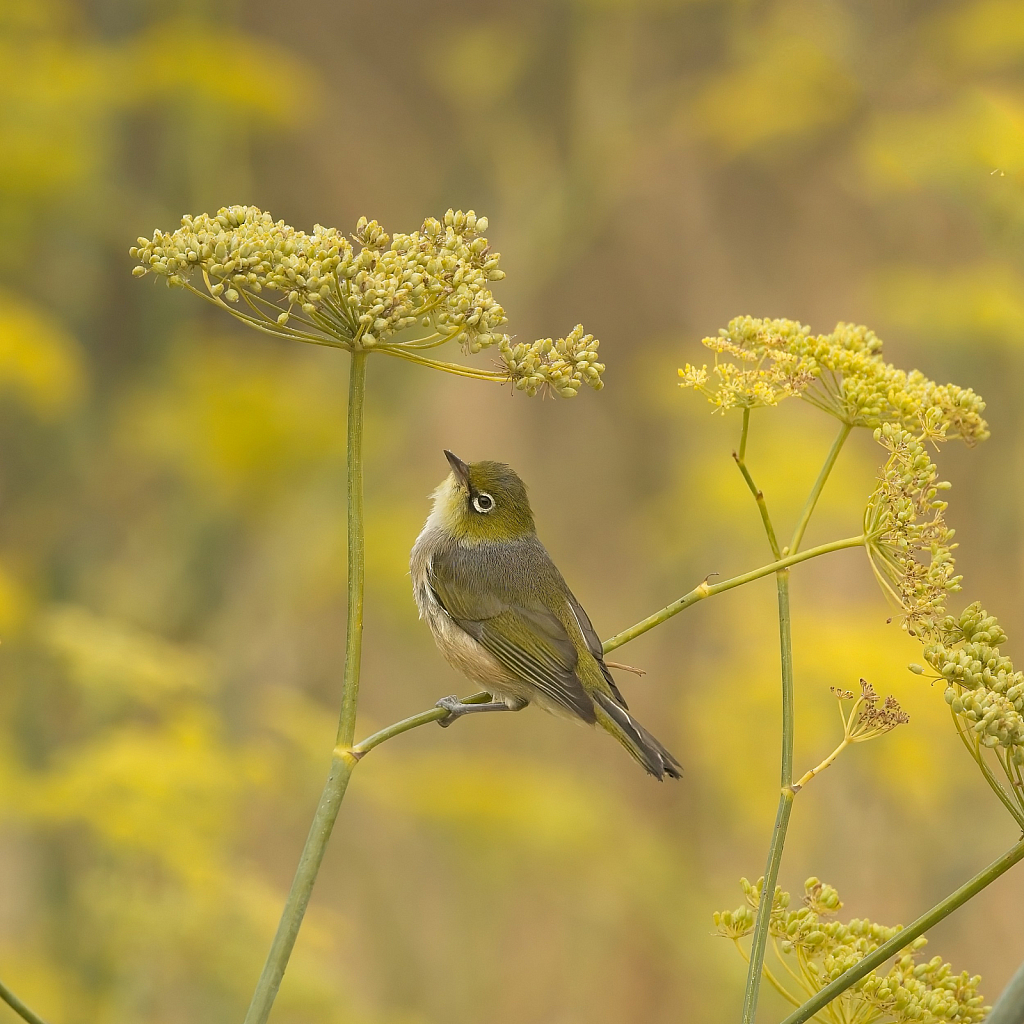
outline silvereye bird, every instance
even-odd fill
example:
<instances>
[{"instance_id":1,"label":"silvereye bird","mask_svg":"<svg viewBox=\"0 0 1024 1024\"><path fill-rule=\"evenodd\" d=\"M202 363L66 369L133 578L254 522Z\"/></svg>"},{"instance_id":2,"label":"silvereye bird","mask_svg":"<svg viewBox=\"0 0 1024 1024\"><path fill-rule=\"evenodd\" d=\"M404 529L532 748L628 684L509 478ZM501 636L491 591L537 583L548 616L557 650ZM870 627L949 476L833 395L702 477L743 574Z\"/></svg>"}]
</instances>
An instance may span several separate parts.
<instances>
[{"instance_id":1,"label":"silvereye bird","mask_svg":"<svg viewBox=\"0 0 1024 1024\"><path fill-rule=\"evenodd\" d=\"M605 728L652 776L680 778L681 767L673 755L633 718L606 665L598 635L537 536L524 482L509 466L489 460L468 465L445 450L452 472L433 493L433 508L411 553L411 573L417 606L447 662L491 694L490 703L464 704L454 695L437 703L448 712L442 726L468 713L520 710L531 704Z\"/></svg>"}]
</instances>

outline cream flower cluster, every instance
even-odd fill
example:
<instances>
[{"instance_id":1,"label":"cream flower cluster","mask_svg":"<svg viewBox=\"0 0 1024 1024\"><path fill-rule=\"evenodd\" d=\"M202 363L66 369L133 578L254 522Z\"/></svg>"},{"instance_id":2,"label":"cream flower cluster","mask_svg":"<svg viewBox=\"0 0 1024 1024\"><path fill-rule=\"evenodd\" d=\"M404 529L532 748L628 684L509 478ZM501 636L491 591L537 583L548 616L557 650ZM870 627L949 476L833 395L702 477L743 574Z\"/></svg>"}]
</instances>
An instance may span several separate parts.
<instances>
[{"instance_id":1,"label":"cream flower cluster","mask_svg":"<svg viewBox=\"0 0 1024 1024\"><path fill-rule=\"evenodd\" d=\"M843 922L834 919L843 906L835 889L811 877L806 883L803 903L791 910L789 894L776 888L768 929L785 972L784 977L801 985L795 994L788 991L775 975L766 971L767 979L796 1003L824 987L900 931L899 927L886 927L861 918ZM870 972L821 1011L823 1018L836 1022L853 1020L905 1022L974 1024L984 1020L991 1009L978 991L981 977L955 972L938 955L926 961L917 958L928 942L923 936L908 943L887 973ZM764 879L755 884L742 880L746 904L733 911L718 912L713 916L719 935L738 942L753 930L755 910L759 902Z\"/></svg>"},{"instance_id":2,"label":"cream flower cluster","mask_svg":"<svg viewBox=\"0 0 1024 1024\"><path fill-rule=\"evenodd\" d=\"M140 238L130 254L140 262L135 274L158 273L173 283L187 283L200 274L211 296L233 303L244 301L257 316L272 302L283 308L274 312L274 320L283 326L301 312L300 322L368 348L427 318L473 352L497 343L502 338L491 333L506 322L504 311L491 295L490 284L503 278L497 253L492 252L484 235L488 220L470 213L448 211L443 222L428 218L417 232L391 236L375 221L360 218L351 241L336 229L316 225L311 235L301 232L253 206L223 208L215 215L185 216L176 232L155 231L152 239Z\"/></svg>"},{"instance_id":3,"label":"cream flower cluster","mask_svg":"<svg viewBox=\"0 0 1024 1024\"><path fill-rule=\"evenodd\" d=\"M924 647L924 660L946 684L945 697L956 720L958 729L980 764L983 750L990 750L1010 786L1002 792L1020 822L1024 822L1024 672L1015 671L1012 661L999 651L1007 637L995 617L988 614L976 601L957 616L949 616L940 623L937 640ZM914 671L923 672L921 666L910 666Z\"/></svg>"},{"instance_id":4,"label":"cream flower cluster","mask_svg":"<svg viewBox=\"0 0 1024 1024\"><path fill-rule=\"evenodd\" d=\"M584 383L599 391L603 386L601 376L606 366L597 360L599 343L591 334L585 334L582 325L577 325L568 336L556 340L542 339L530 344L521 343L514 346L506 339L501 342L499 350L510 378L517 389L525 391L531 396L547 387L565 397L573 397Z\"/></svg>"},{"instance_id":5,"label":"cream flower cluster","mask_svg":"<svg viewBox=\"0 0 1024 1024\"><path fill-rule=\"evenodd\" d=\"M484 233L489 222L472 211L448 211L441 221L430 217L413 233L389 235L377 222L361 218L351 236L317 224L309 235L253 206L234 206L210 215L185 216L174 232L155 231L151 239L140 237L130 253L138 262L134 275L160 274L170 285L183 286L217 303L257 329L298 340L354 350L377 350L452 372L463 372L458 365L434 361L423 353L449 341L458 342L468 354L496 347L502 359L496 372L463 367L466 375L510 383L530 394L546 388L564 396L574 396L584 383L599 390L604 365L597 361L598 342L579 326L565 338L515 346L501 329L507 322L505 311L492 295L491 286L505 277Z\"/></svg>"}]
</instances>

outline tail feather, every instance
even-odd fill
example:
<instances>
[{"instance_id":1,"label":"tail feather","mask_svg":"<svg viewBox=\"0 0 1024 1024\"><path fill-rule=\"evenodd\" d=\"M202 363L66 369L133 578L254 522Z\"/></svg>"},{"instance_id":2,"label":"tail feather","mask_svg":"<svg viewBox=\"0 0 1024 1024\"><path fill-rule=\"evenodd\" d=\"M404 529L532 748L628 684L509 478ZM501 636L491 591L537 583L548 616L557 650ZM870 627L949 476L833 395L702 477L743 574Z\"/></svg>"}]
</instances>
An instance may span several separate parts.
<instances>
[{"instance_id":1,"label":"tail feather","mask_svg":"<svg viewBox=\"0 0 1024 1024\"><path fill-rule=\"evenodd\" d=\"M664 746L633 718L627 710L616 702L611 696L598 691L591 694L595 700L598 722L652 775L662 781L666 775L672 778L681 778L682 768L678 761Z\"/></svg>"}]
</instances>

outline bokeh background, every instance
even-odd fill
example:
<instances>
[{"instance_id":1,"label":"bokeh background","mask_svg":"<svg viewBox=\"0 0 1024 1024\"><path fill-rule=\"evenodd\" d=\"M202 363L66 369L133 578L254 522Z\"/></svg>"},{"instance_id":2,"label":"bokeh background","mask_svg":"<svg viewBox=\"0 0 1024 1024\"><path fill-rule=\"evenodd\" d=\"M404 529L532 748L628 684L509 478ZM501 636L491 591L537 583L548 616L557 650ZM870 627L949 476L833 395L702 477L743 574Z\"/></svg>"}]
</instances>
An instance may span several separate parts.
<instances>
[{"instance_id":1,"label":"bokeh background","mask_svg":"<svg viewBox=\"0 0 1024 1024\"><path fill-rule=\"evenodd\" d=\"M580 320L601 339L608 387L570 401L536 399L381 358L371 360L367 428L368 593L361 735L466 687L440 660L410 598L406 556L446 467L440 449L511 462L529 482L542 537L604 637L634 622L715 572L732 575L769 560L757 514L730 459L739 425L676 386L676 367L706 357L698 342L737 314L795 317L825 332L841 319L872 325L897 363L977 389L990 401L991 441L942 450L966 591L999 615L1023 658L1021 393L1024 369L1024 10L1018 0L551 0L157 4L146 0L4 0L0 27L0 976L56 1024L202 1024L242 1018L326 772L335 726L344 628L344 356L252 334L185 293L130 276L134 237L228 203L253 203L302 228L376 216L389 230L410 230L451 206L486 213L509 278L497 290L520 339L563 334ZM778 652L771 579L695 607L620 652L649 673L621 684L640 717L686 764L681 784L654 784L608 738L532 712L417 730L372 753L356 773L273 1019L286 1024L661 1023L735 1018L745 967L729 943L712 936L711 911L739 904L738 876L761 874L777 795ZM905 670L920 650L898 630L860 551L846 551L794 571L798 772L832 749L839 731L829 687L867 678L910 710L912 724L846 754L798 798L780 882L795 893L812 873L839 887L849 915L907 922L1015 841L1016 831L955 738L940 691ZM1018 868L933 932L930 950L983 977L992 998L1024 955L1024 869ZM748 461L786 533L835 431L829 418L795 402L754 416ZM809 544L856 533L880 452L864 431L851 440L808 534ZM778 1020L783 1004L766 990L761 1018Z\"/></svg>"}]
</instances>

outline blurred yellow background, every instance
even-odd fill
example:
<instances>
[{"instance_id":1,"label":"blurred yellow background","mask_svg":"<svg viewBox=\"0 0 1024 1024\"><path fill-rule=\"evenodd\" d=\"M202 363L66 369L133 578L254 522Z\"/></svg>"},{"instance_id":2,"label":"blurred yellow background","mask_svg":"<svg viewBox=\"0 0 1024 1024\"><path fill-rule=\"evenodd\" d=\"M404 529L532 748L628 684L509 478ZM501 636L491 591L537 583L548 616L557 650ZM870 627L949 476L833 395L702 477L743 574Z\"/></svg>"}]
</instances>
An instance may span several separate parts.
<instances>
[{"instance_id":1,"label":"blurred yellow background","mask_svg":"<svg viewBox=\"0 0 1024 1024\"><path fill-rule=\"evenodd\" d=\"M737 314L795 317L825 332L840 319L868 323L886 340L889 359L983 393L994 436L980 448L943 450L967 600L980 599L1007 627L1010 653L1023 658L1021 387L1024 369L1024 6L1017 0L953 0L908 5L850 0L511 0L493 3L154 3L149 0L4 0L0 23L0 976L54 1024L201 1024L242 1019L319 793L333 741L344 629L344 356L250 333L185 293L130 277L129 244L187 213L250 202L307 231L316 221L349 229L364 212L393 232L457 207L487 214L509 278L496 290L520 339L563 334L580 320L601 339L607 389L572 401L535 399L381 358L370 360L367 418L367 626L360 736L467 686L443 664L411 601L406 560L451 447L461 458L510 461L529 483L542 537L603 636L619 631L716 572L731 576L769 560L756 511L730 458L739 425L676 387L676 366L707 358L697 342ZM774 586L769 579L695 607L618 654L649 673L621 683L638 715L686 765L682 783L655 785L608 738L532 712L415 731L370 754L355 776L273 1019L284 1024L624 1024L735 1019L745 967L727 942L712 937L711 911L739 904L738 876L761 874L777 797L778 663ZM912 712L909 727L847 753L798 798L780 882L793 892L813 873L838 887L850 915L905 923L983 866L1017 836L955 737L941 692L905 670L920 648L899 631L860 551L845 551L794 570L798 774L832 750L840 731L828 687L866 678ZM1017 868L933 932L930 950L983 977L991 1000L1024 955L1024 869ZM833 421L796 402L754 415L748 462L786 533L833 436ZM807 538L809 544L856 533L880 451L862 431L849 443ZM762 1019L778 1019L782 1002L765 990Z\"/></svg>"}]
</instances>

